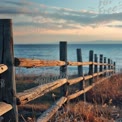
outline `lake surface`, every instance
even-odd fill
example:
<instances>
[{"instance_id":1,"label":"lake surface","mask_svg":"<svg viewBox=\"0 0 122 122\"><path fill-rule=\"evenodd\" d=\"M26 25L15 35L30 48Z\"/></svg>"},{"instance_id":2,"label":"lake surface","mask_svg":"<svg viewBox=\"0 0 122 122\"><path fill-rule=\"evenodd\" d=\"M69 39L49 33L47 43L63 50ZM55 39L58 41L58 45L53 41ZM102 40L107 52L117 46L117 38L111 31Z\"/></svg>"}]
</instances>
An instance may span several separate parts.
<instances>
[{"instance_id":1,"label":"lake surface","mask_svg":"<svg viewBox=\"0 0 122 122\"><path fill-rule=\"evenodd\" d=\"M118 69L119 71L122 67L122 44L69 44L68 47L67 51L68 55L68 61L77 61L76 50L77 48L81 48L82 52L83 61L89 61L89 51L92 50L94 51L94 54L98 54L98 61L99 59L99 55L102 54L103 54L103 56L111 59L116 62L117 71ZM15 57L38 59L51 60L59 60L59 45L57 44L27 44L25 45L14 45L14 53ZM59 72L59 68L57 67L44 67L42 68L33 68L29 69L21 68L16 68L16 72L18 73L23 72L21 73L32 74L30 73L37 74L41 74L46 72L51 73L55 73ZM72 73L77 72L77 67L69 67L68 73ZM88 67L84 67L84 73L87 73L88 71Z\"/></svg>"}]
</instances>

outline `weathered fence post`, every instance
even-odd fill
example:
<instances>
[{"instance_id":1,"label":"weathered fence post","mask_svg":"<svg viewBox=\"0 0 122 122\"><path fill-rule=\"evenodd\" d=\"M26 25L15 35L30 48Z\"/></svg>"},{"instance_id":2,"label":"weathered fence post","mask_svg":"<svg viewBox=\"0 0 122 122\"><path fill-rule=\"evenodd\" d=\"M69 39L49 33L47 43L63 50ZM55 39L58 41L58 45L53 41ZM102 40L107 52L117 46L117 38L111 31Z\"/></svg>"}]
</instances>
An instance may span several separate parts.
<instances>
[{"instance_id":1,"label":"weathered fence post","mask_svg":"<svg viewBox=\"0 0 122 122\"><path fill-rule=\"evenodd\" d=\"M111 65L111 69L112 71L113 69L113 61L112 60L110 61ZM113 71L111 73L112 76L113 72Z\"/></svg>"},{"instance_id":2,"label":"weathered fence post","mask_svg":"<svg viewBox=\"0 0 122 122\"><path fill-rule=\"evenodd\" d=\"M104 62L106 65L106 57L104 57ZM106 68L107 68L105 64L104 66L104 71L106 71ZM106 76L106 72L105 72L104 76Z\"/></svg>"},{"instance_id":3,"label":"weathered fence post","mask_svg":"<svg viewBox=\"0 0 122 122\"><path fill-rule=\"evenodd\" d=\"M60 42L60 59L61 61L65 61L67 63L67 46L67 42ZM67 78L67 65L68 64L65 65L60 67L60 76L62 77L63 75L63 78ZM62 96L66 96L68 94L67 91L68 93L67 88L67 84L63 85L61 88L61 92Z\"/></svg>"},{"instance_id":4,"label":"weathered fence post","mask_svg":"<svg viewBox=\"0 0 122 122\"><path fill-rule=\"evenodd\" d=\"M18 122L18 118L16 104L16 96L15 98L16 92L15 78L14 69L14 61L13 44L13 39L12 24L12 20L10 19L0 19L0 64L3 64L7 65L8 69L7 71L0 75L0 79L4 81L4 85L0 87L0 101L3 101L12 105L13 109L5 114L3 115L4 119L5 122Z\"/></svg>"},{"instance_id":5,"label":"weathered fence post","mask_svg":"<svg viewBox=\"0 0 122 122\"><path fill-rule=\"evenodd\" d=\"M81 49L77 49L77 60L78 62L82 62L82 54ZM83 66L78 66L78 75L79 77L83 76ZM83 90L83 82L82 80L79 84L79 90ZM84 96L81 96L81 100L83 97Z\"/></svg>"},{"instance_id":6,"label":"weathered fence post","mask_svg":"<svg viewBox=\"0 0 122 122\"><path fill-rule=\"evenodd\" d=\"M114 70L113 68L114 71L114 75L116 72L116 62L114 62Z\"/></svg>"},{"instance_id":7,"label":"weathered fence post","mask_svg":"<svg viewBox=\"0 0 122 122\"><path fill-rule=\"evenodd\" d=\"M94 73L97 73L98 73L98 64L96 65L94 65ZM98 63L98 59L97 54L94 54L94 62ZM97 74L96 79L97 81L98 79L98 74Z\"/></svg>"},{"instance_id":8,"label":"weathered fence post","mask_svg":"<svg viewBox=\"0 0 122 122\"><path fill-rule=\"evenodd\" d=\"M94 73L97 73L98 71L98 65L95 65L94 68ZM94 60L97 64L98 62L97 53L96 55L95 53L94 58Z\"/></svg>"},{"instance_id":9,"label":"weathered fence post","mask_svg":"<svg viewBox=\"0 0 122 122\"><path fill-rule=\"evenodd\" d=\"M92 49L89 53L89 62L93 62L94 54L93 50ZM95 65L91 64L89 66L89 75L93 75L94 71L93 73L93 66ZM93 78L92 77L89 81L90 86L93 82Z\"/></svg>"},{"instance_id":10,"label":"weathered fence post","mask_svg":"<svg viewBox=\"0 0 122 122\"><path fill-rule=\"evenodd\" d=\"M100 54L100 63L103 63L103 56L104 55ZM102 72L103 70L103 65L100 65L100 70L98 71ZM99 75L102 76L104 75Z\"/></svg>"},{"instance_id":11,"label":"weathered fence post","mask_svg":"<svg viewBox=\"0 0 122 122\"><path fill-rule=\"evenodd\" d=\"M110 70L110 59L108 59L108 70ZM110 72L108 72L108 75L110 75Z\"/></svg>"}]
</instances>

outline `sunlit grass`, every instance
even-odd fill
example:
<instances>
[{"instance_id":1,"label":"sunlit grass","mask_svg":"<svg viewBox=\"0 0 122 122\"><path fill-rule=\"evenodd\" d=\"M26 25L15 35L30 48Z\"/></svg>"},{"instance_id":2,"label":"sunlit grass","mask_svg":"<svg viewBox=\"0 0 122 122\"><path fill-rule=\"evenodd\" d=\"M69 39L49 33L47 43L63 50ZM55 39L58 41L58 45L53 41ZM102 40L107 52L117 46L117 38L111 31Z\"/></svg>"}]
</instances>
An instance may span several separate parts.
<instances>
[{"instance_id":1,"label":"sunlit grass","mask_svg":"<svg viewBox=\"0 0 122 122\"><path fill-rule=\"evenodd\" d=\"M86 102L84 98L81 103L80 99L78 103L78 101L69 102L65 105L55 114L50 122L114 122L114 119L116 119L120 117L122 117L122 113L121 109L122 105L122 74L118 74L114 76L113 76L109 79L99 84L86 94ZM57 89L57 90L52 91L52 92L47 94L40 98L31 102L26 105L22 106L19 107L20 113L20 118L24 117L27 122L32 122L36 121L36 119L41 113L49 108L60 96L60 90ZM38 84L33 82L39 76L35 76L32 75L28 76L24 77L26 78L20 77L18 77L17 82L17 87L20 89L17 91L22 91L28 88L33 87L40 84ZM55 99L51 96L54 92L56 94L56 98ZM24 121L22 118L21 121ZM72 90L72 87L71 89L68 90Z\"/></svg>"}]
</instances>

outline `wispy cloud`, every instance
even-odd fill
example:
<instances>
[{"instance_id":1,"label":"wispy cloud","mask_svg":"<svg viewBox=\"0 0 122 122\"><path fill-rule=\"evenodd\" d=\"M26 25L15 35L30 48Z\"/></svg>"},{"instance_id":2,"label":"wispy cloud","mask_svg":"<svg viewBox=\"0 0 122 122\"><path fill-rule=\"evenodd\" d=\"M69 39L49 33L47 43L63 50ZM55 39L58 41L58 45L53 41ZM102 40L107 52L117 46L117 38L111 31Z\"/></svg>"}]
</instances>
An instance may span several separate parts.
<instances>
[{"instance_id":1,"label":"wispy cloud","mask_svg":"<svg viewBox=\"0 0 122 122\"><path fill-rule=\"evenodd\" d=\"M117 28L122 28L122 25L106 25L109 27L114 28L112 27Z\"/></svg>"},{"instance_id":2,"label":"wispy cloud","mask_svg":"<svg viewBox=\"0 0 122 122\"><path fill-rule=\"evenodd\" d=\"M32 2L25 0L18 1L16 0L2 0L0 6L0 17L5 17L5 18L9 17L13 19L14 27L14 34L20 36L25 35L38 34L56 34L58 35L63 34L74 35L72 34L81 35L86 39L87 38L91 36L90 35L95 38L97 34L97 38L100 36L102 39L107 32L108 39L110 37L114 38L110 35L114 35L114 30L111 29L114 28L117 32L121 31L119 30L122 26L121 24L118 25L117 23L113 24L111 23L116 22L121 22L122 20L122 13L102 14L100 14L96 12L85 10L81 10L77 11L72 9L53 6L48 6L43 4L39 4L34 2ZM102 28L101 25L105 25ZM103 33L103 35L99 35ZM83 36L85 35L86 37Z\"/></svg>"},{"instance_id":3,"label":"wispy cloud","mask_svg":"<svg viewBox=\"0 0 122 122\"><path fill-rule=\"evenodd\" d=\"M89 11L84 10L78 11L77 11L70 9L66 8L52 7L40 4L34 3L35 2L23 1L18 1L18 2L6 0L1 3L4 4L0 6L0 13L3 14L23 14L27 16L35 17L40 16L47 19L49 18L54 19L58 21L62 19L63 20L70 22L74 22L75 25L77 23L83 25L93 24L108 23L114 21L122 21L122 13L104 14L100 14ZM8 7L6 7L5 3L10 4L12 5Z\"/></svg>"},{"instance_id":4,"label":"wispy cloud","mask_svg":"<svg viewBox=\"0 0 122 122\"><path fill-rule=\"evenodd\" d=\"M25 6L32 5L32 2L24 1L26 0L16 1L4 0L2 0L1 3L5 4L9 4L17 6Z\"/></svg>"},{"instance_id":5,"label":"wispy cloud","mask_svg":"<svg viewBox=\"0 0 122 122\"><path fill-rule=\"evenodd\" d=\"M13 24L16 26L29 26L43 29L52 29L56 30L59 29L57 30L64 29L68 29L66 28L71 29L80 29L80 27L78 27L72 24L66 23L48 23L50 22L41 23L37 22L39 23L35 22L37 23L27 22L17 22Z\"/></svg>"}]
</instances>

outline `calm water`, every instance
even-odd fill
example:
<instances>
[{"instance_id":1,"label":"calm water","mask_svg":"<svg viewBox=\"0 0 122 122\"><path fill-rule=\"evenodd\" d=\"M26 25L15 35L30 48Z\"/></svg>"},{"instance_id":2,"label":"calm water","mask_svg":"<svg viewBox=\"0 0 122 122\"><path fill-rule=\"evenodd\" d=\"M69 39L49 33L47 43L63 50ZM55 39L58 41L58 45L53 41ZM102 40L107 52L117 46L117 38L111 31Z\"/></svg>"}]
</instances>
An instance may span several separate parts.
<instances>
[{"instance_id":1,"label":"calm water","mask_svg":"<svg viewBox=\"0 0 122 122\"><path fill-rule=\"evenodd\" d=\"M94 53L98 54L98 56L103 53L104 57L110 58L117 63L117 69L120 68L118 69L122 68L122 44L69 44L68 47L68 61L77 61L76 53L76 49L79 48L81 48L82 52L83 61L88 61L89 56L89 52L90 50L94 50ZM14 53L15 57L30 58L38 59L59 60L59 46L58 44L52 45L39 44L37 45L15 45L14 48ZM57 72L57 70L59 70L56 66L55 68L49 67L45 67L47 68L32 68L31 70L29 69L21 68L17 68L17 72L21 72L30 73L42 73L49 72L47 73ZM69 67L69 73L72 72L76 72L77 70L77 68L75 67ZM83 68L87 70L87 67L85 67ZM86 70L85 72L87 72Z\"/></svg>"}]
</instances>

